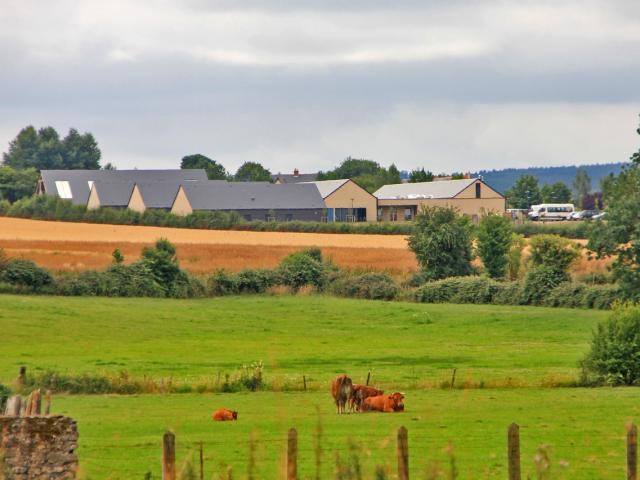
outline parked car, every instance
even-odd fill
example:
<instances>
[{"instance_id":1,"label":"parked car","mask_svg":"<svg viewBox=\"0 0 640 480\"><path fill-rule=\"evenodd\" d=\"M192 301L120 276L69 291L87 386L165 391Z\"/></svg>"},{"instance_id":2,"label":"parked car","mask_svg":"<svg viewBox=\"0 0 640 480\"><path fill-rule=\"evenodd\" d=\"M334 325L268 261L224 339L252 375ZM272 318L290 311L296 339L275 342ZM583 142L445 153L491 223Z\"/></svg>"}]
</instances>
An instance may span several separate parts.
<instances>
[{"instance_id":1,"label":"parked car","mask_svg":"<svg viewBox=\"0 0 640 480\"><path fill-rule=\"evenodd\" d=\"M570 219L573 220L582 220L591 219L595 216L600 214L601 213L597 210L581 210L583 211L579 211L572 213Z\"/></svg>"},{"instance_id":2,"label":"parked car","mask_svg":"<svg viewBox=\"0 0 640 480\"><path fill-rule=\"evenodd\" d=\"M592 220L598 220L606 218L607 214L607 212L599 212L598 214L591 217Z\"/></svg>"},{"instance_id":3,"label":"parked car","mask_svg":"<svg viewBox=\"0 0 640 480\"><path fill-rule=\"evenodd\" d=\"M531 210L528 214L529 219L535 221L566 220L570 220L573 213L574 213L575 209L573 204L541 204L537 205L532 205Z\"/></svg>"}]
</instances>

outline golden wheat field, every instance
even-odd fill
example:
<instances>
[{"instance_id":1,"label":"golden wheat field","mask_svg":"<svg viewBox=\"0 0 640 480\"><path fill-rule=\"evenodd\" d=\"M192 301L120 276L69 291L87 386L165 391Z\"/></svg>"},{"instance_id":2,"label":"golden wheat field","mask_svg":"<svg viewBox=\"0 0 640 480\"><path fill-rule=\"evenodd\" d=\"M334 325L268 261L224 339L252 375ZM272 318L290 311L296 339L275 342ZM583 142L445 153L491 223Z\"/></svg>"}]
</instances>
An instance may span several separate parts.
<instances>
[{"instance_id":1,"label":"golden wheat field","mask_svg":"<svg viewBox=\"0 0 640 480\"><path fill-rule=\"evenodd\" d=\"M1 217L0 222L0 246L8 256L27 258L53 270L80 270L104 268L111 263L113 249L119 248L129 263L138 259L143 247L151 244L159 238L166 238L176 244L181 265L186 269L195 273L209 272L222 268L235 271L245 268L274 267L285 255L306 247L314 246L321 247L324 255L343 268L384 270L394 274L404 274L418 269L415 258L409 250L405 236L324 234L199 230L135 226L105 225L27 220Z\"/></svg>"},{"instance_id":2,"label":"golden wheat field","mask_svg":"<svg viewBox=\"0 0 640 480\"><path fill-rule=\"evenodd\" d=\"M41 221L0 217L0 247L10 257L28 258L51 270L81 270L106 268L111 262L113 249L118 248L124 254L127 263L137 260L143 248L159 238L166 238L176 244L181 266L194 273L208 273L222 268L233 271L249 268L273 268L288 254L306 247L316 246L321 248L324 256L343 268L362 270L380 270L401 276L417 271L418 266L413 253L408 249L406 237L391 235L363 235L201 230L135 226L105 225L64 222ZM572 266L572 275L579 276L597 272L605 272L611 260L589 260L585 251L582 258Z\"/></svg>"}]
</instances>

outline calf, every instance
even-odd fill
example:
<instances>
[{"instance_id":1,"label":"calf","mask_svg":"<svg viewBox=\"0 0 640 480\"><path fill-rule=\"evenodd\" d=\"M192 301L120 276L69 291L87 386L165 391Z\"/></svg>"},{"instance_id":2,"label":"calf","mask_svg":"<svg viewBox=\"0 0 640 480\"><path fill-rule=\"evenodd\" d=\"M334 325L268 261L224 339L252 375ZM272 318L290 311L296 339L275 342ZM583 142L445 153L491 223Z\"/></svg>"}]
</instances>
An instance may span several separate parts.
<instances>
[{"instance_id":1,"label":"calf","mask_svg":"<svg viewBox=\"0 0 640 480\"><path fill-rule=\"evenodd\" d=\"M236 411L229 410L224 408L220 408L212 414L212 419L215 421L233 421L237 420L238 414Z\"/></svg>"},{"instance_id":2,"label":"calf","mask_svg":"<svg viewBox=\"0 0 640 480\"><path fill-rule=\"evenodd\" d=\"M362 411L363 403L366 398L371 397L382 395L384 394L384 390L379 390L371 386L356 384L353 385L352 393L349 400L350 411Z\"/></svg>"},{"instance_id":3,"label":"calf","mask_svg":"<svg viewBox=\"0 0 640 480\"><path fill-rule=\"evenodd\" d=\"M336 405L338 414L345 413L345 407L352 393L353 385L352 380L347 375L343 374L338 376L332 381L331 392Z\"/></svg>"},{"instance_id":4,"label":"calf","mask_svg":"<svg viewBox=\"0 0 640 480\"><path fill-rule=\"evenodd\" d=\"M363 411L377 411L389 413L392 412L404 411L404 402L403 404L404 394L397 392L390 395L382 395L366 398L363 403Z\"/></svg>"}]
</instances>

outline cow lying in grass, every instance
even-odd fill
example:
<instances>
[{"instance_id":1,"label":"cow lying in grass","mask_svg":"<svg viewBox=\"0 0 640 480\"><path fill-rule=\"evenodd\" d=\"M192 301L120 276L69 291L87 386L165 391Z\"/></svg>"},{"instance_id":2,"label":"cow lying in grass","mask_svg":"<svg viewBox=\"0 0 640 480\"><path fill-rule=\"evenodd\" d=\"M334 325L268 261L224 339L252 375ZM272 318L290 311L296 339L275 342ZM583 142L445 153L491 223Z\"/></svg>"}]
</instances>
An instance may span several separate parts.
<instances>
[{"instance_id":1,"label":"cow lying in grass","mask_svg":"<svg viewBox=\"0 0 640 480\"><path fill-rule=\"evenodd\" d=\"M380 395L366 398L363 402L362 409L364 411L377 411L389 413L394 412L404 411L404 393L396 392L390 395Z\"/></svg>"},{"instance_id":2,"label":"cow lying in grass","mask_svg":"<svg viewBox=\"0 0 640 480\"><path fill-rule=\"evenodd\" d=\"M235 411L230 410L223 408L216 410L212 415L212 419L215 421L233 421L237 420L238 415L239 414Z\"/></svg>"},{"instance_id":3,"label":"cow lying in grass","mask_svg":"<svg viewBox=\"0 0 640 480\"><path fill-rule=\"evenodd\" d=\"M354 384L353 386L351 395L349 399L349 406L351 411L363 411L363 403L366 398L378 396L383 395L384 391L375 388L371 386L358 384Z\"/></svg>"}]
</instances>

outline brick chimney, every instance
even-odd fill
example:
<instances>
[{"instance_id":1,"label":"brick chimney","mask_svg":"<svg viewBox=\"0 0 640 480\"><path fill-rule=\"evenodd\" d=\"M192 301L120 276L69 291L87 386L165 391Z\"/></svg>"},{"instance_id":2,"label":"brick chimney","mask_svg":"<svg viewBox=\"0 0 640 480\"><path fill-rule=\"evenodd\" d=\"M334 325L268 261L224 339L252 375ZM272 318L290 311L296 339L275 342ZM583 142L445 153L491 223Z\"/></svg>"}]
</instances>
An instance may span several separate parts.
<instances>
[{"instance_id":1,"label":"brick chimney","mask_svg":"<svg viewBox=\"0 0 640 480\"><path fill-rule=\"evenodd\" d=\"M293 172L293 176L296 177L300 176L299 175L299 171L296 167Z\"/></svg>"}]
</instances>

